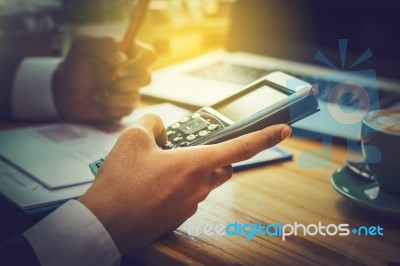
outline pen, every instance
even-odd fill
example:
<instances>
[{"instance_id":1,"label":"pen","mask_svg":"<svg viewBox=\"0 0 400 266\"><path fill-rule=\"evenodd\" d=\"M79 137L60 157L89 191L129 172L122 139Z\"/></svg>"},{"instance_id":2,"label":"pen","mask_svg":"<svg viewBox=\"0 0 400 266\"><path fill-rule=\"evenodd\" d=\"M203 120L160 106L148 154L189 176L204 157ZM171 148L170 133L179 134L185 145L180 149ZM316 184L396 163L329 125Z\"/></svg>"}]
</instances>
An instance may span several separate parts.
<instances>
[{"instance_id":1,"label":"pen","mask_svg":"<svg viewBox=\"0 0 400 266\"><path fill-rule=\"evenodd\" d=\"M133 6L131 10L130 18L130 22L128 27L125 33L124 38L120 46L121 50L126 53L127 53L131 44L134 40L136 36L139 29L140 24L142 21L149 2L149 0L137 0L135 4Z\"/></svg>"},{"instance_id":2,"label":"pen","mask_svg":"<svg viewBox=\"0 0 400 266\"><path fill-rule=\"evenodd\" d=\"M140 25L143 19L148 6L149 0L136 0L131 9L130 17L130 21L127 29L124 36L123 40L120 45L120 48L122 52L127 53L138 32ZM117 75L115 72L110 75L110 80L113 81L117 80Z\"/></svg>"}]
</instances>

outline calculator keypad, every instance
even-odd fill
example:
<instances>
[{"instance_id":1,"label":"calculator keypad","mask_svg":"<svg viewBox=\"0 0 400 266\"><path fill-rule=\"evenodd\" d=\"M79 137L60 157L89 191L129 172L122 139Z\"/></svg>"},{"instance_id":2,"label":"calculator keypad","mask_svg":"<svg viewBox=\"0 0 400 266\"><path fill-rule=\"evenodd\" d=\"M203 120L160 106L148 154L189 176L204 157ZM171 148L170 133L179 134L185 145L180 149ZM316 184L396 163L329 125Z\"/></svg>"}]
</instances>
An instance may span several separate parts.
<instances>
[{"instance_id":1,"label":"calculator keypad","mask_svg":"<svg viewBox=\"0 0 400 266\"><path fill-rule=\"evenodd\" d=\"M182 117L180 121L170 126L166 130L166 132L168 139L167 143L164 145L163 149L170 149L189 146L205 137L206 137L219 131L226 127L228 125L209 113L201 111L199 111L189 116Z\"/></svg>"}]
</instances>

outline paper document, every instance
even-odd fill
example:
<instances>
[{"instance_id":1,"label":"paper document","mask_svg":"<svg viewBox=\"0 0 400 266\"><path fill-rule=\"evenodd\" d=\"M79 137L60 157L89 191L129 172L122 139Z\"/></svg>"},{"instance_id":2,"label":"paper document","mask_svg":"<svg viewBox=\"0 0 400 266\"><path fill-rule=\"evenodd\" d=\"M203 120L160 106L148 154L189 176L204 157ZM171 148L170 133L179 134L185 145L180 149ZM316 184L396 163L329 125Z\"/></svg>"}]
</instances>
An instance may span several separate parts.
<instances>
[{"instance_id":1,"label":"paper document","mask_svg":"<svg viewBox=\"0 0 400 266\"><path fill-rule=\"evenodd\" d=\"M190 113L189 111L170 104L161 104L145 108L137 109L129 116L123 119L120 123L103 125L94 127L80 124L60 123L17 129L0 131L0 193L25 214L32 214L55 207L69 199L79 197L89 188L94 177L89 168L90 163L107 155L113 146L121 132L139 118L147 113L159 114L165 126L171 125ZM274 147L261 153L248 161L235 164L234 169L241 169L262 163L291 158L291 154L279 148Z\"/></svg>"}]
</instances>

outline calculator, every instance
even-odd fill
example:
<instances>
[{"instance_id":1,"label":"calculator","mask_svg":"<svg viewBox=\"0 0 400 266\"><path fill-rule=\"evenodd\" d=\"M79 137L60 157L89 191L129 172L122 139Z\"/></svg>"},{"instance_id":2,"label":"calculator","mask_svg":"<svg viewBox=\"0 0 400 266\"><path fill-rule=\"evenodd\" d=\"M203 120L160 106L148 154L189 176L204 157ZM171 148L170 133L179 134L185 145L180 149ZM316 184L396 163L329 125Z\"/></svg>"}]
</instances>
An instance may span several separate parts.
<instances>
[{"instance_id":1,"label":"calculator","mask_svg":"<svg viewBox=\"0 0 400 266\"><path fill-rule=\"evenodd\" d=\"M269 74L247 85L239 92L211 106L203 107L192 114L181 118L180 120L166 128L167 142L163 145L162 149L173 149L191 146L213 144L218 143L238 137L264 128L271 125L284 123L291 124L312 114L319 110L318 103L312 85L306 82L282 72L278 71ZM94 175L98 169L101 165L103 158L89 165Z\"/></svg>"}]
</instances>

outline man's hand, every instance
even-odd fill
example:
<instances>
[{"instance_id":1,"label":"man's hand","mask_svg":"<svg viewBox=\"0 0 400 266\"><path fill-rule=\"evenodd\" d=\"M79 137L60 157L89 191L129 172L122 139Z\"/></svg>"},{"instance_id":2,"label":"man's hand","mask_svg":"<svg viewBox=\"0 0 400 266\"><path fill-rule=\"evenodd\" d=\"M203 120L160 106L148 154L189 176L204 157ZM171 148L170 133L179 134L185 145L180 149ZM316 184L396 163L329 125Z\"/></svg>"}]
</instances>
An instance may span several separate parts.
<instances>
[{"instance_id":1,"label":"man's hand","mask_svg":"<svg viewBox=\"0 0 400 266\"><path fill-rule=\"evenodd\" d=\"M131 113L135 107L139 99L139 89L150 82L150 73L148 67L155 59L155 53L151 48L141 43L136 42L127 54L120 51L116 42L110 38L95 38L82 36L75 39L66 58L60 65L54 74L53 81L53 90L55 102L59 112L63 119L72 121L89 122L105 122L117 120Z\"/></svg>"},{"instance_id":2,"label":"man's hand","mask_svg":"<svg viewBox=\"0 0 400 266\"><path fill-rule=\"evenodd\" d=\"M96 215L110 234L122 254L145 245L176 228L196 212L198 203L204 200L211 191L222 184L230 178L232 174L231 164L251 158L259 152L275 145L291 134L291 128L285 125L275 125L259 131L228 141L219 144L166 150L160 148L167 140L164 126L158 116L148 115L141 119L123 133L103 164L92 186L79 200Z\"/></svg>"}]
</instances>

